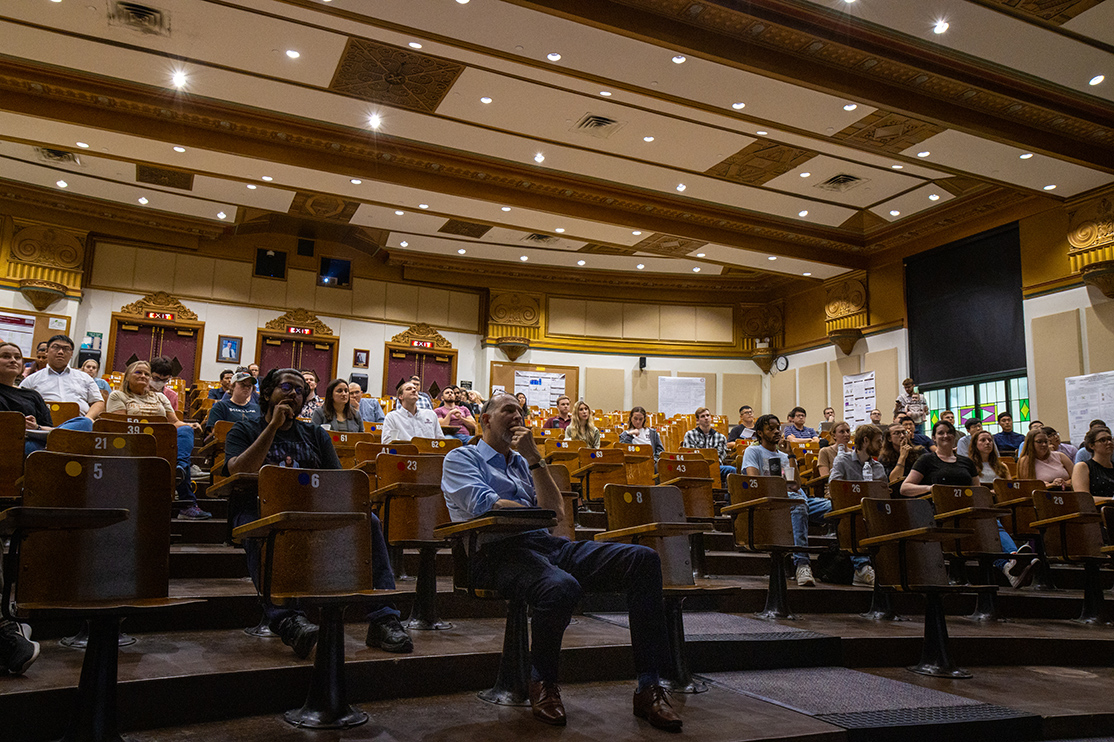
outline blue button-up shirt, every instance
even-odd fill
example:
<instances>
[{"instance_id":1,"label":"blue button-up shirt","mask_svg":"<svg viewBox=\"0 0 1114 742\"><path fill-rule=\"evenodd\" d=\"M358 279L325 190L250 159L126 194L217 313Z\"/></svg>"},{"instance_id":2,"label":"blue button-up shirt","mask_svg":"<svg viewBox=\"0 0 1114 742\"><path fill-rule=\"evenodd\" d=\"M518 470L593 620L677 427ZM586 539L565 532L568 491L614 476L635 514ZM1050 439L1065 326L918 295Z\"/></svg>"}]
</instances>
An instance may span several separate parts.
<instances>
[{"instance_id":1,"label":"blue button-up shirt","mask_svg":"<svg viewBox=\"0 0 1114 742\"><path fill-rule=\"evenodd\" d=\"M488 512L499 499L517 501L528 507L536 507L536 496L533 483L533 477L523 456L516 452L512 452L509 460L482 440L474 446L465 446L454 449L446 455L443 467L442 488L452 521L464 521Z\"/></svg>"}]
</instances>

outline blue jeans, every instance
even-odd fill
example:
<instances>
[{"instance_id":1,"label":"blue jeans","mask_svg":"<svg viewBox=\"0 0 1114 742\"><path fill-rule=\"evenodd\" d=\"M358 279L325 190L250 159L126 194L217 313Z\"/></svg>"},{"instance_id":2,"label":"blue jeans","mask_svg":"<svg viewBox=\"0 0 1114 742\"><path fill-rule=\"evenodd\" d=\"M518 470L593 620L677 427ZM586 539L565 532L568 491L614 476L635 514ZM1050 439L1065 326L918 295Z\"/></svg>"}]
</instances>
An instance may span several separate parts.
<instances>
[{"instance_id":1,"label":"blue jeans","mask_svg":"<svg viewBox=\"0 0 1114 742\"><path fill-rule=\"evenodd\" d=\"M1017 551L1017 547L1011 536L1006 531L999 520L998 523L998 530L1002 551L1004 553L1013 553ZM1000 570L1007 564L1008 559L999 559L994 561L994 566Z\"/></svg>"},{"instance_id":2,"label":"blue jeans","mask_svg":"<svg viewBox=\"0 0 1114 742\"><path fill-rule=\"evenodd\" d=\"M654 550L646 546L590 541L570 541L541 532L532 532L487 544L481 548L472 560L472 578L476 586L496 589L506 598L523 599L533 608L531 660L535 677L543 681L557 682L558 663L564 631L583 592L626 592L635 669L640 677L656 677L666 662L667 643L662 592L661 560Z\"/></svg>"},{"instance_id":3,"label":"blue jeans","mask_svg":"<svg viewBox=\"0 0 1114 742\"><path fill-rule=\"evenodd\" d=\"M831 501L825 498L819 498L807 497L802 490L788 491L788 497L804 501L802 505L792 507L791 516L794 540L794 544L798 546L808 546L808 527L810 522L817 525L829 525L823 517L832 510ZM806 552L794 553L793 560L794 566L809 565L809 558ZM856 570L869 565L869 558L860 556L850 556L852 563Z\"/></svg>"},{"instance_id":4,"label":"blue jeans","mask_svg":"<svg viewBox=\"0 0 1114 742\"><path fill-rule=\"evenodd\" d=\"M182 478L177 488L178 496L180 500L190 501L196 504L196 496L191 487L190 469L192 452L194 447L194 429L186 424L176 428L177 440L177 468L183 472Z\"/></svg>"},{"instance_id":5,"label":"blue jeans","mask_svg":"<svg viewBox=\"0 0 1114 742\"><path fill-rule=\"evenodd\" d=\"M55 427L65 429L86 432L92 432L93 421L84 416L79 416L71 419ZM29 455L34 452L45 449L45 441L37 440L25 438L25 456Z\"/></svg>"},{"instance_id":6,"label":"blue jeans","mask_svg":"<svg viewBox=\"0 0 1114 742\"><path fill-rule=\"evenodd\" d=\"M737 473L737 467L730 465L722 465L721 463L720 467L721 483L725 485L727 476L730 474Z\"/></svg>"},{"instance_id":7,"label":"blue jeans","mask_svg":"<svg viewBox=\"0 0 1114 742\"><path fill-rule=\"evenodd\" d=\"M372 582L374 589L395 590L395 580L380 522L376 514L370 513L370 522L372 557ZM262 539L253 538L244 540L244 545L249 573L258 592L262 595L261 564ZM297 615L306 615L297 606L297 600L286 606L276 606L265 598L261 598L265 616L271 629L275 632L283 619ZM231 514L234 528L260 518L258 500L252 500L249 506ZM390 617L398 618L401 613L390 604L377 607L367 614L367 621L374 622Z\"/></svg>"}]
</instances>

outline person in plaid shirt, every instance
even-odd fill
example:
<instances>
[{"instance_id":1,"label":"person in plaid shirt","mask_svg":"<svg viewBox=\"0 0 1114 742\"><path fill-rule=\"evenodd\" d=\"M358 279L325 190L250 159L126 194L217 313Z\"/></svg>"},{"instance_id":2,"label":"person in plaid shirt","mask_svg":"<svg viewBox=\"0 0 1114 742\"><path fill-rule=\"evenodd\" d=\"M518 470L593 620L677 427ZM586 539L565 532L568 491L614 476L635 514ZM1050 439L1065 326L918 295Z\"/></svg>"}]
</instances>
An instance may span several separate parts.
<instances>
[{"instance_id":1,"label":"person in plaid shirt","mask_svg":"<svg viewBox=\"0 0 1114 742\"><path fill-rule=\"evenodd\" d=\"M696 410L697 427L687 432L684 437L683 447L696 449L709 448L715 448L719 453L721 479L725 482L728 474L736 473L736 467L727 464L728 459L727 438L712 427L712 412L706 407L701 407Z\"/></svg>"}]
</instances>

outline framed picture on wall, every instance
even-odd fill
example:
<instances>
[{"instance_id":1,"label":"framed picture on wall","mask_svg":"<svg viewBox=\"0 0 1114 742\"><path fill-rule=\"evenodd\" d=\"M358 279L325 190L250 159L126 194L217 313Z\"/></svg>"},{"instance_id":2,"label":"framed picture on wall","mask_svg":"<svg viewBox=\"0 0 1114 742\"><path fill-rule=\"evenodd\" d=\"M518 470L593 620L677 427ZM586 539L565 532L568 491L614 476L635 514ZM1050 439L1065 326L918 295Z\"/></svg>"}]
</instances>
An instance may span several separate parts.
<instances>
[{"instance_id":1,"label":"framed picture on wall","mask_svg":"<svg viewBox=\"0 0 1114 742\"><path fill-rule=\"evenodd\" d=\"M361 349L354 349L353 364L353 368L358 368L367 369L369 366L369 350Z\"/></svg>"},{"instance_id":2,"label":"framed picture on wall","mask_svg":"<svg viewBox=\"0 0 1114 742\"><path fill-rule=\"evenodd\" d=\"M218 349L216 361L222 363L240 364L242 343L242 337L220 335L218 338Z\"/></svg>"}]
</instances>

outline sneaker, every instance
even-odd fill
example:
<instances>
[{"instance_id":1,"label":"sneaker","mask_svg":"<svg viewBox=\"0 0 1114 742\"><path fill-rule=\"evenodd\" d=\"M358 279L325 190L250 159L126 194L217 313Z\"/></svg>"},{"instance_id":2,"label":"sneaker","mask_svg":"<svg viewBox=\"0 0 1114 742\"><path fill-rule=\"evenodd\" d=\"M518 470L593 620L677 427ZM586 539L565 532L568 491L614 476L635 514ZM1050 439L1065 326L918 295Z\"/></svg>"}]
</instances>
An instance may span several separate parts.
<instances>
[{"instance_id":1,"label":"sneaker","mask_svg":"<svg viewBox=\"0 0 1114 742\"><path fill-rule=\"evenodd\" d=\"M34 663L39 655L40 649L39 643L30 640L31 629L29 625L10 622L0 626L0 664L11 674L22 674Z\"/></svg>"},{"instance_id":2,"label":"sneaker","mask_svg":"<svg viewBox=\"0 0 1114 742\"><path fill-rule=\"evenodd\" d=\"M852 584L853 586L874 587L875 583L875 573L873 567L869 565L865 565L855 570Z\"/></svg>"},{"instance_id":3,"label":"sneaker","mask_svg":"<svg viewBox=\"0 0 1114 742\"><path fill-rule=\"evenodd\" d=\"M190 468L190 479L203 479L207 477L207 474L202 470L200 466L196 464L192 464Z\"/></svg>"},{"instance_id":4,"label":"sneaker","mask_svg":"<svg viewBox=\"0 0 1114 742\"><path fill-rule=\"evenodd\" d=\"M385 651L395 653L411 653L413 649L412 639L402 626L398 618L393 615L381 620L370 622L365 642L368 647L377 647Z\"/></svg>"},{"instance_id":5,"label":"sneaker","mask_svg":"<svg viewBox=\"0 0 1114 742\"><path fill-rule=\"evenodd\" d=\"M1024 558L1019 559L1010 559L1001 569L1001 570L1012 587L1018 589L1026 587L1033 581L1035 570L1040 560L1034 558L1027 561L1019 550L1017 555Z\"/></svg>"},{"instance_id":6,"label":"sneaker","mask_svg":"<svg viewBox=\"0 0 1114 742\"><path fill-rule=\"evenodd\" d=\"M189 520L203 520L212 518L212 514L210 512L202 510L195 504L180 511L178 515L178 519Z\"/></svg>"},{"instance_id":7,"label":"sneaker","mask_svg":"<svg viewBox=\"0 0 1114 742\"><path fill-rule=\"evenodd\" d=\"M299 614L282 619L278 627L278 633L284 644L291 647L298 658L306 659L317 642L319 630L318 626L309 621L304 615Z\"/></svg>"},{"instance_id":8,"label":"sneaker","mask_svg":"<svg viewBox=\"0 0 1114 742\"><path fill-rule=\"evenodd\" d=\"M797 566L796 571L796 579L798 586L815 586L816 583L809 564L802 564Z\"/></svg>"}]
</instances>

